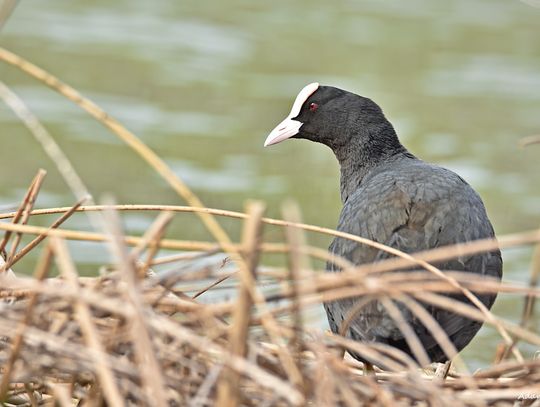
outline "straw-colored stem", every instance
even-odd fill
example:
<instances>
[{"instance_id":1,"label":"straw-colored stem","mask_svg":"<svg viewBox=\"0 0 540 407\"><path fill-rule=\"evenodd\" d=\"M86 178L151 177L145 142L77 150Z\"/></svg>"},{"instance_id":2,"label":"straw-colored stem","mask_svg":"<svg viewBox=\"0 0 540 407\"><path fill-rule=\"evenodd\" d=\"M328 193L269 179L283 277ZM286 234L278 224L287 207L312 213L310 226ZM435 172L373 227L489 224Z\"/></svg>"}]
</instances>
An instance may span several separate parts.
<instances>
[{"instance_id":1,"label":"straw-colored stem","mask_svg":"<svg viewBox=\"0 0 540 407\"><path fill-rule=\"evenodd\" d=\"M68 387L62 384L52 383L50 386L52 389L55 405L57 404L61 407L73 407L73 401L70 396L71 392Z\"/></svg>"},{"instance_id":2,"label":"straw-colored stem","mask_svg":"<svg viewBox=\"0 0 540 407\"><path fill-rule=\"evenodd\" d=\"M253 302L250 290L248 286L254 282L256 278L256 269L259 257L259 250L258 248L262 230L260 221L265 208L263 204L259 202L252 202L247 208L246 212L248 217L245 223L242 242L243 242L243 248L242 252L245 259L246 268L241 269L239 275L240 284L238 289L238 293L232 319L232 324L229 329L229 349L230 353L244 358L247 354L247 349L248 333ZM220 382L218 384L218 405L221 407L234 407L238 405L240 394L240 376L233 370L226 368L222 371ZM249 272L249 276L244 275Z\"/></svg>"},{"instance_id":3,"label":"straw-colored stem","mask_svg":"<svg viewBox=\"0 0 540 407\"><path fill-rule=\"evenodd\" d=\"M162 240L165 230L173 218L173 213L169 212L162 212L144 234L140 243L134 248L132 250L130 254L131 259L134 261L138 258L143 250L148 247L147 257L145 262L138 267L138 276L142 279L146 274L155 255L159 249L159 242Z\"/></svg>"},{"instance_id":4,"label":"straw-colored stem","mask_svg":"<svg viewBox=\"0 0 540 407\"><path fill-rule=\"evenodd\" d=\"M168 404L165 395L165 384L152 342L150 331L145 319L146 311L138 283L139 277L133 256L129 255L122 237L121 223L116 212L112 211L107 211L104 218L107 231L111 237L110 251L115 255L123 281L125 281L127 288L124 293L128 307L133 308L133 317L131 321L130 331L135 351L135 355L144 391L147 396L147 402L162 406ZM162 230L170 220L170 215L164 213L157 222L157 231ZM147 236L150 240L153 236Z\"/></svg>"},{"instance_id":5,"label":"straw-colored stem","mask_svg":"<svg viewBox=\"0 0 540 407\"><path fill-rule=\"evenodd\" d=\"M10 356L4 367L2 378L0 385L0 400L5 400L13 367L19 355L23 341L25 331L27 327L31 322L33 311L38 298L38 293L32 292L29 297L27 307L23 319L20 323L14 338ZM52 251L48 245L45 249L34 274L34 277L37 282L43 281L49 272L52 255Z\"/></svg>"},{"instance_id":6,"label":"straw-colored stem","mask_svg":"<svg viewBox=\"0 0 540 407\"><path fill-rule=\"evenodd\" d=\"M490 320L486 319L484 314L475 308L462 302L447 297L443 295L423 291L411 295L422 301L442 308L451 310L456 313L481 322L487 323L495 327L495 324ZM506 331L520 337L528 342L537 346L540 346L540 336L533 333L516 325L503 320L498 320L497 325L504 327Z\"/></svg>"},{"instance_id":7,"label":"straw-colored stem","mask_svg":"<svg viewBox=\"0 0 540 407\"><path fill-rule=\"evenodd\" d=\"M457 358L468 373L468 369L466 365L459 355L458 352L453 343L434 317L419 303L411 297L407 295L401 295L395 299L397 299L407 307L422 323L431 334L443 351L449 360Z\"/></svg>"},{"instance_id":8,"label":"straw-colored stem","mask_svg":"<svg viewBox=\"0 0 540 407\"><path fill-rule=\"evenodd\" d=\"M23 202L23 211L22 215L20 219L20 224L25 225L28 221L30 217L30 213L35 203L38 194L47 172L41 168L37 174L29 189L29 193ZM9 254L5 262L8 263L12 260L16 253L19 244L22 238L22 233L16 233L13 242L12 242Z\"/></svg>"},{"instance_id":9,"label":"straw-colored stem","mask_svg":"<svg viewBox=\"0 0 540 407\"><path fill-rule=\"evenodd\" d=\"M78 200L87 200L92 204L94 204L89 192L81 178L78 175L73 166L65 154L37 117L32 112L20 97L4 84L0 80L0 97L13 111L39 143L55 165L62 176Z\"/></svg>"},{"instance_id":10,"label":"straw-colored stem","mask_svg":"<svg viewBox=\"0 0 540 407\"><path fill-rule=\"evenodd\" d=\"M379 300L387 312L401 332L412 353L420 364L422 366L426 366L430 364L430 359L418 336L409 323L404 317L398 307L387 297L382 296Z\"/></svg>"},{"instance_id":11,"label":"straw-colored stem","mask_svg":"<svg viewBox=\"0 0 540 407\"><path fill-rule=\"evenodd\" d=\"M95 326L93 322L90 308L79 296L74 305L77 318L87 345L94 355L97 373L101 385L103 389L104 395L110 405L114 407L124 406L123 399L117 385L116 380L105 356L105 350L102 344ZM80 287L77 278L77 273L64 241L54 236L51 239L52 245L59 270L67 281L76 292L80 293Z\"/></svg>"},{"instance_id":12,"label":"straw-colored stem","mask_svg":"<svg viewBox=\"0 0 540 407\"><path fill-rule=\"evenodd\" d=\"M27 222L34 203L42 183L46 174L46 170L40 169L32 181L17 211L14 215L12 222L12 224L16 224L20 221L23 225ZM21 233L17 232L16 234L15 241L12 245L10 252L6 259L8 262L13 256L21 237ZM4 251L12 232L7 230L0 244L0 254Z\"/></svg>"},{"instance_id":13,"label":"straw-colored stem","mask_svg":"<svg viewBox=\"0 0 540 407\"><path fill-rule=\"evenodd\" d=\"M528 146L533 144L537 144L540 143L540 135L532 135L523 138L519 140L519 146L522 147Z\"/></svg>"},{"instance_id":14,"label":"straw-colored stem","mask_svg":"<svg viewBox=\"0 0 540 407\"><path fill-rule=\"evenodd\" d=\"M305 237L300 229L288 227L285 231L287 240L290 248L288 259L288 271L287 275L291 292L291 306L293 325L293 335L289 343L294 359L300 372L303 370L302 363L298 356L303 348L303 326L302 311L300 306L298 286L304 270L310 269L309 258L299 249L306 245ZM294 223L299 222L301 217L299 208L295 203L289 202L283 206L283 215L286 220ZM300 377L301 381L294 384L303 391L303 393L307 398L307 387L302 374ZM313 286L307 277L307 284L305 288L313 291Z\"/></svg>"},{"instance_id":15,"label":"straw-colored stem","mask_svg":"<svg viewBox=\"0 0 540 407\"><path fill-rule=\"evenodd\" d=\"M47 237L47 233L42 233L35 238L25 246L14 256L7 261L3 267L3 271L10 268L20 260L40 243ZM70 217L84 201L87 198L83 198L73 206L70 210L66 212L51 225L47 230L56 229Z\"/></svg>"}]
</instances>

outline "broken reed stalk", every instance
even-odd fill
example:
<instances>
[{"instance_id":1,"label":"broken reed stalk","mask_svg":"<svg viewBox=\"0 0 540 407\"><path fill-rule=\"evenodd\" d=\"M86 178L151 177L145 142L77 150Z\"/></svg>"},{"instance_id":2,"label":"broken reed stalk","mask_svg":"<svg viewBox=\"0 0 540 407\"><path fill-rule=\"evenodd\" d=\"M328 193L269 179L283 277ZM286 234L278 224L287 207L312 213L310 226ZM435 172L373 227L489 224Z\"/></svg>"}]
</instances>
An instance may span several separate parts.
<instances>
[{"instance_id":1,"label":"broken reed stalk","mask_svg":"<svg viewBox=\"0 0 540 407\"><path fill-rule=\"evenodd\" d=\"M70 389L66 385L60 384L52 383L48 386L51 386L55 404L58 403L62 407L72 407L73 403Z\"/></svg>"},{"instance_id":2,"label":"broken reed stalk","mask_svg":"<svg viewBox=\"0 0 540 407\"><path fill-rule=\"evenodd\" d=\"M540 142L540 135L531 135L533 136L528 136L523 138L519 140L519 143L518 143L520 147L525 147L534 144L539 144Z\"/></svg>"},{"instance_id":3,"label":"broken reed stalk","mask_svg":"<svg viewBox=\"0 0 540 407\"><path fill-rule=\"evenodd\" d=\"M482 312L478 311L476 308L440 294L437 294L424 291L411 294L416 298L421 301L435 306L441 308L450 310L454 313L465 316L470 319L476 320L493 326L492 321L486 319ZM540 336L533 333L515 324L510 323L499 318L498 324L503 326L508 332L523 339L532 344L540 347Z\"/></svg>"},{"instance_id":4,"label":"broken reed stalk","mask_svg":"<svg viewBox=\"0 0 540 407\"><path fill-rule=\"evenodd\" d=\"M529 288L536 288L538 285L538 281L540 278L540 244L537 244L533 251L531 262L531 268L529 280ZM534 308L536 301L536 296L529 294L524 299L522 312L519 326L525 328L526 328L534 313ZM507 358L510 352L517 344L520 338L514 336L511 345L501 344L499 352L496 355L495 362L498 363Z\"/></svg>"},{"instance_id":5,"label":"broken reed stalk","mask_svg":"<svg viewBox=\"0 0 540 407\"><path fill-rule=\"evenodd\" d=\"M459 355L457 350L452 342L436 320L435 320L431 314L427 312L425 308L421 306L419 302L413 299L411 296L405 294L395 298L397 300L405 305L422 323L430 333L444 352L449 361L458 360L466 371L467 375L471 375L465 363Z\"/></svg>"},{"instance_id":6,"label":"broken reed stalk","mask_svg":"<svg viewBox=\"0 0 540 407\"><path fill-rule=\"evenodd\" d=\"M165 230L173 218L173 212L161 212L152 225L146 231L138 245L131 250L129 257L135 262L145 248L148 250L146 261L141 265L137 267L138 269L137 274L140 280L144 278L149 268L154 257L157 253L159 249L159 243L162 239L165 233ZM126 244L123 241L122 244Z\"/></svg>"},{"instance_id":7,"label":"broken reed stalk","mask_svg":"<svg viewBox=\"0 0 540 407\"><path fill-rule=\"evenodd\" d=\"M34 248L42 241L47 237L47 233L42 233L35 238L25 246L18 252L7 261L4 265L2 271L4 271L10 268L20 260ZM76 203L70 210L66 212L52 224L47 230L51 230L57 228L69 218L82 204L86 198L83 198Z\"/></svg>"},{"instance_id":8,"label":"broken reed stalk","mask_svg":"<svg viewBox=\"0 0 540 407\"><path fill-rule=\"evenodd\" d=\"M126 285L124 296L129 307L133 308L133 317L130 322L132 339L134 345L135 355L138 365L144 368L139 369L143 390L146 394L146 400L148 404L154 403L159 406L165 406L166 404L164 380L161 373L161 367L156 358L156 353L152 343L151 335L146 322L146 313L144 301L141 297L139 282L139 277L134 257L129 255L122 237L123 233L117 212L109 211L104 214L105 228L111 236L110 244L111 252L115 255L122 278ZM146 242L150 243L156 232L161 233L171 219L169 214L163 213L155 223L148 230Z\"/></svg>"},{"instance_id":9,"label":"broken reed stalk","mask_svg":"<svg viewBox=\"0 0 540 407\"><path fill-rule=\"evenodd\" d=\"M426 366L430 364L430 359L420 340L409 323L406 321L401 312L393 302L387 296L381 296L379 300L392 319L394 323L399 329L412 352L415 357L420 364L420 366Z\"/></svg>"},{"instance_id":10,"label":"broken reed stalk","mask_svg":"<svg viewBox=\"0 0 540 407\"><path fill-rule=\"evenodd\" d=\"M61 149L54 139L36 116L32 112L20 97L7 86L0 81L0 97L8 107L9 106L34 137L41 145L44 150L56 167L74 194L77 200L86 200L93 205L94 203L86 186L75 170L65 153Z\"/></svg>"},{"instance_id":11,"label":"broken reed stalk","mask_svg":"<svg viewBox=\"0 0 540 407\"><path fill-rule=\"evenodd\" d=\"M261 239L262 227L261 220L265 207L261 202L253 202L247 205L246 212L248 216L244 225L242 251L247 267L240 270L238 294L232 317L232 323L229 329L229 350L231 354L246 358L247 354L247 343L252 307L254 303L249 285L254 283L256 279L256 269L259 258L259 243ZM225 407L235 407L240 401L240 374L226 367L221 374L221 378L218 383L218 405Z\"/></svg>"},{"instance_id":12,"label":"broken reed stalk","mask_svg":"<svg viewBox=\"0 0 540 407\"><path fill-rule=\"evenodd\" d=\"M37 195L46 174L46 170L40 169L32 181L19 207L12 220L12 224L18 224L19 220L23 225L27 222ZM16 232L15 242L12 245L9 255L6 256L6 262L9 262L13 256L21 237L21 233ZM3 253L8 242L11 236L11 232L8 231L4 236L0 244L0 253ZM4 270L9 268L7 266Z\"/></svg>"},{"instance_id":13,"label":"broken reed stalk","mask_svg":"<svg viewBox=\"0 0 540 407\"><path fill-rule=\"evenodd\" d=\"M38 293L32 292L28 299L28 303L24 317L20 323L14 338L10 356L4 367L2 378L0 384L0 400L5 400L9 385L11 373L14 365L19 355L21 347L23 343L24 334L27 326L31 324L33 310L36 304ZM49 245L47 246L44 251L40 261L39 261L35 272L34 277L37 282L41 282L45 279L49 272L52 255L52 251Z\"/></svg>"},{"instance_id":14,"label":"broken reed stalk","mask_svg":"<svg viewBox=\"0 0 540 407\"><path fill-rule=\"evenodd\" d=\"M92 314L88 305L83 299L79 297L75 301L74 305L76 316L86 343L94 358L99 380L108 404L115 407L124 405L122 396L106 356L107 354L102 344L97 330L92 319ZM51 242L56 262L61 274L76 293L80 295L80 286L78 280L78 276L65 242L59 238L52 236Z\"/></svg>"},{"instance_id":15,"label":"broken reed stalk","mask_svg":"<svg viewBox=\"0 0 540 407\"><path fill-rule=\"evenodd\" d=\"M306 245L305 237L300 229L292 228L289 227L285 229L287 241L290 247L288 259L288 271L287 276L291 293L291 299L292 337L289 342L289 347L293 356L293 360L301 373L303 369L302 364L299 356L304 348L303 341L304 334L303 329L302 311L300 306L298 289L298 285L304 272L309 269L308 258L298 249ZM300 212L298 206L291 202L287 202L282 209L285 220L293 222L300 222ZM299 383L294 383L297 388L301 389L306 398L308 390L301 374ZM308 289L311 289L309 278L304 280L308 281Z\"/></svg>"},{"instance_id":16,"label":"broken reed stalk","mask_svg":"<svg viewBox=\"0 0 540 407\"><path fill-rule=\"evenodd\" d=\"M229 278L232 275L226 275L224 276L219 278L210 284L205 286L205 287L195 293L191 298L196 299L203 294L207 292ZM236 273L237 272L233 273L236 274Z\"/></svg>"},{"instance_id":17,"label":"broken reed stalk","mask_svg":"<svg viewBox=\"0 0 540 407\"><path fill-rule=\"evenodd\" d=\"M539 282L540 278L540 244L537 244L533 252L531 264L531 270L529 282L529 287L534 288L538 287ZM532 317L533 316L536 299L536 297L529 294L525 299L520 325L525 328Z\"/></svg>"}]
</instances>

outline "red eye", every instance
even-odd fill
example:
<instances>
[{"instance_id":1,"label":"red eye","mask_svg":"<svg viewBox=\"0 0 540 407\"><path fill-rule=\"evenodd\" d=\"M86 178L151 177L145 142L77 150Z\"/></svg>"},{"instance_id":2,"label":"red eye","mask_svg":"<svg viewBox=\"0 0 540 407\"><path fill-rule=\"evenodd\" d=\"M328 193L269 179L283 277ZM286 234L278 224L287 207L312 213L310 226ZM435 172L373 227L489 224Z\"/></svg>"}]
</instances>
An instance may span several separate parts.
<instances>
[{"instance_id":1,"label":"red eye","mask_svg":"<svg viewBox=\"0 0 540 407\"><path fill-rule=\"evenodd\" d=\"M317 103L311 103L309 106L309 110L313 112L317 110L319 106Z\"/></svg>"}]
</instances>

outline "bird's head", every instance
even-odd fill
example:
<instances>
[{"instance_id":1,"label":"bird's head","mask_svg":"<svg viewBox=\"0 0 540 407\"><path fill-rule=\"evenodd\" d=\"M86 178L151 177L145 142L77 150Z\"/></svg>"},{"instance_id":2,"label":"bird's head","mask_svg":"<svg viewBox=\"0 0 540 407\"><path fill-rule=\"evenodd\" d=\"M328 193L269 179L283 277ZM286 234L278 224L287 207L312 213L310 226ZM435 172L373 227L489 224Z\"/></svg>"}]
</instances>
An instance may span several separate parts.
<instances>
[{"instance_id":1,"label":"bird's head","mask_svg":"<svg viewBox=\"0 0 540 407\"><path fill-rule=\"evenodd\" d=\"M386 145L391 149L399 142L391 125L386 119L381 109L376 103L369 99L341 89L329 86L322 86L317 83L311 83L304 87L299 93L288 116L272 130L265 141L264 146L273 145L290 138L302 138L328 145L337 154L339 150L353 146L361 148L377 147L384 150Z\"/></svg>"}]
</instances>

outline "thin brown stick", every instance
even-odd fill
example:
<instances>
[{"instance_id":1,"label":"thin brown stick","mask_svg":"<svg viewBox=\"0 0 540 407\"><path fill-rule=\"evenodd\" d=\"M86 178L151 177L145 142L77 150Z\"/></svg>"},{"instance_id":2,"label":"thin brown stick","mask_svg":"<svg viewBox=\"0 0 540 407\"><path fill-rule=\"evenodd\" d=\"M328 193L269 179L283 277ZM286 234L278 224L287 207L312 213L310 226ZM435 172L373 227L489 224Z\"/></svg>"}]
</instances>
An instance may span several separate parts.
<instances>
[{"instance_id":1,"label":"thin brown stick","mask_svg":"<svg viewBox=\"0 0 540 407\"><path fill-rule=\"evenodd\" d=\"M485 318L485 315L474 307L448 297L438 294L426 292L425 291L412 294L412 296L417 298L420 300L462 315L475 320L492 325L494 325L492 321ZM507 331L519 337L536 346L540 346L540 336L518 326L501 319L498 321L498 325L502 325L505 329Z\"/></svg>"},{"instance_id":2,"label":"thin brown stick","mask_svg":"<svg viewBox=\"0 0 540 407\"><path fill-rule=\"evenodd\" d=\"M531 265L531 269L528 287L532 289L538 287L539 282L540 278L540 244L535 247L532 258ZM532 317L535 309L536 296L529 294L525 300L524 307L522 313L520 324L522 327L526 327L529 321Z\"/></svg>"},{"instance_id":3,"label":"thin brown stick","mask_svg":"<svg viewBox=\"0 0 540 407\"><path fill-rule=\"evenodd\" d=\"M117 259L120 271L127 288L124 294L128 303L134 311L134 316L131 320L131 332L137 363L148 403L154 403L159 406L164 406L168 404L165 395L165 384L152 342L150 332L145 319L145 307L138 282L137 270L133 256L129 255L122 238L122 231L120 221L115 212L109 210L105 215L105 224L111 237L111 251ZM162 230L171 219L171 214L163 213L154 224L158 233ZM150 240L154 236L145 236Z\"/></svg>"},{"instance_id":4,"label":"thin brown stick","mask_svg":"<svg viewBox=\"0 0 540 407\"><path fill-rule=\"evenodd\" d=\"M474 375L475 378L483 378L496 379L502 376L507 375L512 372L517 370L521 370L530 371L535 368L540 368L540 359L532 359L534 360L529 360L522 363L514 360L510 360L504 361L500 363L478 371Z\"/></svg>"},{"instance_id":5,"label":"thin brown stick","mask_svg":"<svg viewBox=\"0 0 540 407\"><path fill-rule=\"evenodd\" d=\"M301 374L294 362L291 356L282 345L283 343L283 330L279 325L275 319L272 312L268 308L265 297L260 292L257 288L254 280L250 274L245 273L241 276L249 281L247 287L249 290L254 303L258 309L262 327L266 330L272 342L277 345L278 355L284 369L286 371L290 381L294 383L299 383L301 380Z\"/></svg>"},{"instance_id":6,"label":"thin brown stick","mask_svg":"<svg viewBox=\"0 0 540 407\"><path fill-rule=\"evenodd\" d=\"M398 307L387 297L382 296L379 300L403 335L404 338L416 359L422 367L430 364L431 362L418 336L406 319L404 317Z\"/></svg>"},{"instance_id":7,"label":"thin brown stick","mask_svg":"<svg viewBox=\"0 0 540 407\"><path fill-rule=\"evenodd\" d=\"M529 288L535 288L538 286L538 282L540 278L540 245L536 245L533 252L531 263L531 270L528 284ZM536 295L528 294L524 299L523 307L519 325L524 328L526 328L534 313L536 299ZM495 364L507 358L510 352L518 343L520 338L514 337L511 345L505 345L500 352L496 355Z\"/></svg>"},{"instance_id":8,"label":"thin brown stick","mask_svg":"<svg viewBox=\"0 0 540 407\"><path fill-rule=\"evenodd\" d=\"M521 147L525 147L529 145L536 144L540 143L540 135L531 135L533 136L528 136L520 139L519 142L519 146Z\"/></svg>"},{"instance_id":9,"label":"thin brown stick","mask_svg":"<svg viewBox=\"0 0 540 407\"><path fill-rule=\"evenodd\" d=\"M215 254L219 252L219 250L212 250L214 251L207 252L183 253L164 256L156 258L151 261L150 266L153 266L173 263L177 262L181 262L193 260L201 258L205 256L209 256Z\"/></svg>"},{"instance_id":10,"label":"thin brown stick","mask_svg":"<svg viewBox=\"0 0 540 407\"><path fill-rule=\"evenodd\" d=\"M207 376L204 381L199 388L196 395L189 401L188 405L192 407L203 407L207 405L206 401L210 398L209 395L212 389L217 381L222 370L222 365L215 365Z\"/></svg>"},{"instance_id":11,"label":"thin brown stick","mask_svg":"<svg viewBox=\"0 0 540 407\"><path fill-rule=\"evenodd\" d=\"M76 240L96 242L106 242L111 238L105 234L93 232L89 232L60 229L50 229L46 227L40 227L36 226L0 223L0 230L4 230L37 235L43 234L47 236L52 236L72 240ZM207 251L214 250L219 247L217 244L208 242L184 241L167 239L163 239L159 244L160 248L166 249L189 250ZM125 243L134 246L142 242L142 238L133 236L124 236ZM276 244L267 246L272 250L278 250L284 246ZM232 244L227 248L237 249L239 245Z\"/></svg>"},{"instance_id":12,"label":"thin brown stick","mask_svg":"<svg viewBox=\"0 0 540 407\"><path fill-rule=\"evenodd\" d=\"M30 402L30 405L33 407L38 407L38 399L37 399L32 387L29 383L25 383L24 385L25 387L26 393Z\"/></svg>"},{"instance_id":13,"label":"thin brown stick","mask_svg":"<svg viewBox=\"0 0 540 407\"><path fill-rule=\"evenodd\" d=\"M51 160L56 166L58 170L74 194L77 200L87 200L93 205L93 200L83 181L78 175L70 161L51 135L20 97L12 91L5 84L0 81L0 97L6 103L19 118L42 147Z\"/></svg>"},{"instance_id":14,"label":"thin brown stick","mask_svg":"<svg viewBox=\"0 0 540 407\"><path fill-rule=\"evenodd\" d=\"M31 208L27 210L29 202L34 199L38 191L36 191L36 185L40 185L43 181L46 174L46 170L40 169L32 181L17 211L13 213L13 217L12 224L17 224L24 216L29 217L31 212ZM0 243L0 254L4 251L7 244L12 233L12 231L7 230L2 239ZM5 260L9 260L9 257Z\"/></svg>"},{"instance_id":15,"label":"thin brown stick","mask_svg":"<svg viewBox=\"0 0 540 407\"><path fill-rule=\"evenodd\" d=\"M73 407L73 401L70 395L71 393L69 387L65 385L57 383L52 383L48 385L51 387L54 398L54 402L58 403L59 407Z\"/></svg>"},{"instance_id":16,"label":"thin brown stick","mask_svg":"<svg viewBox=\"0 0 540 407\"><path fill-rule=\"evenodd\" d=\"M107 360L104 348L100 340L99 335L93 322L91 312L87 304L79 298L74 305L77 317L87 345L90 350L94 354L97 373L101 385L103 389L104 395L110 405L114 407L118 407L124 405L122 396L117 385L116 380ZM81 290L77 279L78 276L64 241L54 236L52 236L51 241L58 267L63 276L76 292Z\"/></svg>"},{"instance_id":17,"label":"thin brown stick","mask_svg":"<svg viewBox=\"0 0 540 407\"><path fill-rule=\"evenodd\" d=\"M155 220L145 232L142 237L135 247L131 250L130 255L131 258L134 262L144 251L156 238L159 234L171 221L173 216L172 212L166 211L161 212ZM107 212L113 211L116 212L115 208L114 210L115 205L111 205Z\"/></svg>"},{"instance_id":18,"label":"thin brown stick","mask_svg":"<svg viewBox=\"0 0 540 407\"><path fill-rule=\"evenodd\" d=\"M401 295L395 299L401 302L411 310L414 314L422 323L431 334L443 351L449 360L456 359L464 368L468 374L470 374L466 364L459 355L458 351L455 347L453 343L434 317L421 305L413 298L407 295Z\"/></svg>"},{"instance_id":19,"label":"thin brown stick","mask_svg":"<svg viewBox=\"0 0 540 407\"><path fill-rule=\"evenodd\" d=\"M299 371L302 372L303 368L301 359L298 356L303 348L303 324L302 311L300 306L298 285L304 271L310 269L308 257L300 251L300 247L306 246L305 236L301 233L301 229L293 228L290 227L285 230L288 243L290 247L288 262L289 266L287 275L291 292L291 306L293 325L293 335L289 343L293 355ZM292 222L299 222L301 217L298 205L292 202L289 202L283 205L283 215L286 220ZM301 389L305 397L308 398L308 390L302 374L300 377L301 381L294 384ZM308 281L306 289L310 289L314 292L313 287L309 282L309 277L303 281Z\"/></svg>"},{"instance_id":20,"label":"thin brown stick","mask_svg":"<svg viewBox=\"0 0 540 407\"><path fill-rule=\"evenodd\" d=\"M18 3L19 3L19 0L5 0L0 6L0 30L1 30L9 19Z\"/></svg>"},{"instance_id":21,"label":"thin brown stick","mask_svg":"<svg viewBox=\"0 0 540 407\"><path fill-rule=\"evenodd\" d=\"M192 296L193 300L220 284L224 281L231 277L231 275L235 275L239 272L234 272L231 274L229 274L219 278L210 284L201 289Z\"/></svg>"},{"instance_id":22,"label":"thin brown stick","mask_svg":"<svg viewBox=\"0 0 540 407\"><path fill-rule=\"evenodd\" d=\"M344 348L360 355L366 359L378 361L381 367L385 368L391 371L398 372L402 371L404 366L392 358L388 357L377 349L379 344L368 344L364 342L355 341L342 336L326 332L326 335L331 341ZM414 362L411 360L412 365L416 366Z\"/></svg>"},{"instance_id":23,"label":"thin brown stick","mask_svg":"<svg viewBox=\"0 0 540 407\"><path fill-rule=\"evenodd\" d=\"M4 369L0 386L0 400L5 400L6 395L9 387L11 372L12 374L13 367L19 355L23 342L25 331L28 325L30 325L34 308L38 298L38 294L35 292L31 292L28 303L24 316L17 329L13 342L11 353L8 360L4 366ZM44 250L33 277L39 282L43 281L49 272L52 255L52 251L49 245Z\"/></svg>"},{"instance_id":24,"label":"thin brown stick","mask_svg":"<svg viewBox=\"0 0 540 407\"><path fill-rule=\"evenodd\" d=\"M364 295L359 298L355 300L353 307L347 310L347 313L339 328L339 335L347 337L347 332L349 329L351 324L354 320L357 317L364 307L374 300L374 297L370 295Z\"/></svg>"},{"instance_id":25,"label":"thin brown stick","mask_svg":"<svg viewBox=\"0 0 540 407\"><path fill-rule=\"evenodd\" d=\"M32 185L29 191L28 199L24 207L22 215L20 219L20 224L25 225L30 217L30 213L35 203L38 194L42 184L46 175L46 170L40 169L37 174L35 178L35 182L32 182ZM16 233L14 240L11 245L10 251L6 260L6 263L9 263L14 256L17 250L19 244L22 238L22 233Z\"/></svg>"},{"instance_id":26,"label":"thin brown stick","mask_svg":"<svg viewBox=\"0 0 540 407\"><path fill-rule=\"evenodd\" d=\"M280 377L269 373L264 369L259 366L248 359L242 358L232 354L226 349L205 337L197 335L192 331L169 319L156 315L157 316L149 321L153 328L160 332L165 332L179 339L200 351L204 353L211 353L220 355L225 364L243 375L250 377L262 386L278 394L289 403L293 405L304 405L305 401L301 393L291 386L289 381L281 379Z\"/></svg>"},{"instance_id":27,"label":"thin brown stick","mask_svg":"<svg viewBox=\"0 0 540 407\"><path fill-rule=\"evenodd\" d=\"M146 246L148 248L147 259L138 269L138 277L143 279L155 255L159 249L159 243L162 239L166 228L173 219L173 212L161 212L160 214L153 223L147 230L143 236L141 242L134 248L132 250L129 257L134 261L137 259Z\"/></svg>"},{"instance_id":28,"label":"thin brown stick","mask_svg":"<svg viewBox=\"0 0 540 407\"><path fill-rule=\"evenodd\" d=\"M42 233L35 238L25 246L23 248L4 264L2 271L10 268L20 260L47 237L47 233ZM76 203L70 210L71 211L66 212L51 225L47 230L56 229L74 213L80 205L84 202L86 198L83 198Z\"/></svg>"},{"instance_id":29,"label":"thin brown stick","mask_svg":"<svg viewBox=\"0 0 540 407\"><path fill-rule=\"evenodd\" d=\"M460 290L447 282L424 277L425 272L396 272L374 277L367 277L366 284L360 279L356 278L356 281L349 276L333 275L319 275L315 278L316 288L325 301L369 294L380 294L414 293L420 290L426 290L436 292L460 292ZM540 288L535 288L508 283L500 283L493 278L482 276L473 277L468 273L447 271L447 274L453 277L465 287L480 294L485 293L501 292L517 294L524 294L539 297L540 293ZM290 291L285 288L281 294L272 299L277 300L290 297ZM303 297L308 294L304 288L299 287ZM392 286L399 283L399 289ZM410 273L411 280L406 279Z\"/></svg>"},{"instance_id":30,"label":"thin brown stick","mask_svg":"<svg viewBox=\"0 0 540 407\"><path fill-rule=\"evenodd\" d=\"M248 216L244 229L242 242L244 247L243 252L246 262L247 268L241 269L239 275L240 279L240 283L238 291L238 296L234 310L232 323L229 334L229 349L230 353L244 358L247 354L247 348L248 334L251 312L253 301L248 285L252 283L256 278L256 268L258 263L259 253L258 249L262 231L260 220L265 208L263 204L259 202L251 202L247 208L246 212ZM218 383L218 405L224 407L234 407L239 403L240 391L240 376L233 370L226 368L222 371L221 377ZM249 276L244 275L249 272Z\"/></svg>"}]
</instances>

